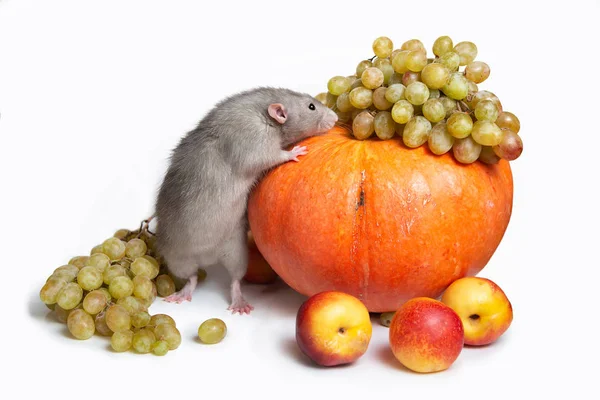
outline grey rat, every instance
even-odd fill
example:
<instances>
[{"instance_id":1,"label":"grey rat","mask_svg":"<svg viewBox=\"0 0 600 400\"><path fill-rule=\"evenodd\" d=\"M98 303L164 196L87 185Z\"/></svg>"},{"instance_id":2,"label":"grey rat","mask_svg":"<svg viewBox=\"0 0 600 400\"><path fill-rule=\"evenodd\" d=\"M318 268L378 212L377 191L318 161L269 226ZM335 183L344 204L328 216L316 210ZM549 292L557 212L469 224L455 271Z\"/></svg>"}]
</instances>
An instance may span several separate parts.
<instances>
[{"instance_id":1,"label":"grey rat","mask_svg":"<svg viewBox=\"0 0 600 400\"><path fill-rule=\"evenodd\" d=\"M298 156L307 154L307 148L295 146L290 152L283 149L305 138L326 132L334 126L338 116L312 96L286 89L261 87L236 94L219 102L199 123L196 128L186 134L172 152L169 166L156 198L157 240L158 250L165 260L170 273L176 277L188 281L182 289L164 300L171 302L190 301L197 282L198 268L219 265L225 267L231 276L231 303L229 308L232 312L249 313L253 308L241 294L240 282L247 270L247 236L248 226L246 212L248 194L253 186L268 169L289 161L299 161Z\"/></svg>"}]
</instances>

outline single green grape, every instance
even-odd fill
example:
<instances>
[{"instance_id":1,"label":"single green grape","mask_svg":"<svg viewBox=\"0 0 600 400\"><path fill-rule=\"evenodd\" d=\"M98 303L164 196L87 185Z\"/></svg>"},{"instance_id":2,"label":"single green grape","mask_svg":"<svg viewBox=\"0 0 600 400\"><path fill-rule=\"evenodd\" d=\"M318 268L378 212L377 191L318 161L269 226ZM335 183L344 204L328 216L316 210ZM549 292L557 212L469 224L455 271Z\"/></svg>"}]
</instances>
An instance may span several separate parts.
<instances>
[{"instance_id":1,"label":"single green grape","mask_svg":"<svg viewBox=\"0 0 600 400\"><path fill-rule=\"evenodd\" d=\"M495 146L499 144L502 140L503 135L502 131L495 123L488 121L476 121L473 126L471 133L472 138L478 143L482 145L491 146Z\"/></svg>"},{"instance_id":2,"label":"single green grape","mask_svg":"<svg viewBox=\"0 0 600 400\"><path fill-rule=\"evenodd\" d=\"M446 153L451 150L455 140L453 136L448 132L447 128L447 124L443 122L438 122L440 123L435 124L432 129L428 139L428 147L433 153L437 155L441 155Z\"/></svg>"},{"instance_id":3,"label":"single green grape","mask_svg":"<svg viewBox=\"0 0 600 400\"><path fill-rule=\"evenodd\" d=\"M523 143L519 135L515 132L508 129L502 129L502 135L501 142L497 145L492 148L495 154L504 159L510 161L517 159L521 154L523 150Z\"/></svg>"},{"instance_id":4,"label":"single green grape","mask_svg":"<svg viewBox=\"0 0 600 400\"><path fill-rule=\"evenodd\" d=\"M145 255L141 257L141 258L145 259L155 266L156 269L160 269L160 265L156 258L153 257L149 255Z\"/></svg>"},{"instance_id":5,"label":"single green grape","mask_svg":"<svg viewBox=\"0 0 600 400\"><path fill-rule=\"evenodd\" d=\"M341 122L346 123L350 121L351 117L351 112L342 112L338 110L339 111L335 111L336 114L338 118L338 121Z\"/></svg>"},{"instance_id":6,"label":"single green grape","mask_svg":"<svg viewBox=\"0 0 600 400\"><path fill-rule=\"evenodd\" d=\"M103 254L102 251L102 244L100 244L93 247L90 252L90 255L99 254L99 253Z\"/></svg>"},{"instance_id":7,"label":"single green grape","mask_svg":"<svg viewBox=\"0 0 600 400\"><path fill-rule=\"evenodd\" d=\"M351 90L349 97L352 106L358 109L365 109L372 105L372 96L373 92L365 87L358 87Z\"/></svg>"},{"instance_id":8,"label":"single green grape","mask_svg":"<svg viewBox=\"0 0 600 400\"><path fill-rule=\"evenodd\" d=\"M164 297L169 296L174 293L176 289L173 279L169 275L163 274L156 277L156 285L157 291L159 296Z\"/></svg>"},{"instance_id":9,"label":"single green grape","mask_svg":"<svg viewBox=\"0 0 600 400\"><path fill-rule=\"evenodd\" d=\"M111 337L111 346L115 351L120 352L124 352L129 350L132 346L134 334L131 330L126 330L113 333Z\"/></svg>"},{"instance_id":10,"label":"single green grape","mask_svg":"<svg viewBox=\"0 0 600 400\"><path fill-rule=\"evenodd\" d=\"M464 99L467 95L469 86L467 80L462 73L456 72L451 74L448 81L446 85L443 86L441 90L446 96L451 98L455 100L460 100Z\"/></svg>"},{"instance_id":11,"label":"single green grape","mask_svg":"<svg viewBox=\"0 0 600 400\"><path fill-rule=\"evenodd\" d=\"M316 99L321 102L321 103L325 105L326 103L326 99L327 93L325 92L321 92L315 96L315 100Z\"/></svg>"},{"instance_id":12,"label":"single green grape","mask_svg":"<svg viewBox=\"0 0 600 400\"><path fill-rule=\"evenodd\" d=\"M127 229L118 229L113 235L113 237L123 240L133 233L131 231Z\"/></svg>"},{"instance_id":13,"label":"single green grape","mask_svg":"<svg viewBox=\"0 0 600 400\"><path fill-rule=\"evenodd\" d=\"M414 82L420 82L421 80L421 74L422 73L418 72L406 71L402 76L402 83L405 87L409 85Z\"/></svg>"},{"instance_id":14,"label":"single green grape","mask_svg":"<svg viewBox=\"0 0 600 400\"><path fill-rule=\"evenodd\" d=\"M102 253L97 253L90 256L86 264L86 266L92 266L96 268L101 272L105 271L111 264L110 259L108 256Z\"/></svg>"},{"instance_id":15,"label":"single green grape","mask_svg":"<svg viewBox=\"0 0 600 400\"><path fill-rule=\"evenodd\" d=\"M408 71L408 68L406 62L407 62L407 58L411 51L409 50L404 50L397 53L392 60L392 66L395 72L398 73L402 74Z\"/></svg>"},{"instance_id":16,"label":"single green grape","mask_svg":"<svg viewBox=\"0 0 600 400\"><path fill-rule=\"evenodd\" d=\"M473 121L471 117L467 114L462 112L456 112L449 117L447 121L447 127L448 131L453 137L458 138L464 138L470 135L473 127Z\"/></svg>"},{"instance_id":17,"label":"single green grape","mask_svg":"<svg viewBox=\"0 0 600 400\"><path fill-rule=\"evenodd\" d=\"M414 82L406 87L405 92L405 97L407 101L414 105L421 105L425 103L429 96L429 89L424 83L420 82Z\"/></svg>"},{"instance_id":18,"label":"single green grape","mask_svg":"<svg viewBox=\"0 0 600 400\"><path fill-rule=\"evenodd\" d=\"M364 70L368 68L373 66L373 63L369 60L364 60L360 62L359 63L356 68L356 73L355 73L357 77L361 77Z\"/></svg>"},{"instance_id":19,"label":"single green grape","mask_svg":"<svg viewBox=\"0 0 600 400\"><path fill-rule=\"evenodd\" d=\"M116 304L109 306L105 313L106 323L110 330L114 332L119 332L129 330L131 327L131 318L130 313L121 305Z\"/></svg>"},{"instance_id":20,"label":"single green grape","mask_svg":"<svg viewBox=\"0 0 600 400\"><path fill-rule=\"evenodd\" d=\"M416 148L427 142L430 133L432 128L431 124L425 117L421 116L415 116L408 121L404 129L403 136L403 141L405 145L411 148Z\"/></svg>"},{"instance_id":21,"label":"single green grape","mask_svg":"<svg viewBox=\"0 0 600 400\"><path fill-rule=\"evenodd\" d=\"M478 121L488 121L492 122L496 121L497 117L498 117L499 113L497 106L490 100L485 100L479 102L475 108L474 114Z\"/></svg>"},{"instance_id":22,"label":"single green grape","mask_svg":"<svg viewBox=\"0 0 600 400\"><path fill-rule=\"evenodd\" d=\"M446 118L449 118L457 109L457 103L456 101L445 96L440 96L440 100L444 106L444 107L446 111Z\"/></svg>"},{"instance_id":23,"label":"single green grape","mask_svg":"<svg viewBox=\"0 0 600 400\"><path fill-rule=\"evenodd\" d=\"M155 326L153 331L155 335L158 340L165 340L168 344L169 350L174 350L178 348L181 342L181 335L178 329L174 325L167 323L163 323Z\"/></svg>"},{"instance_id":24,"label":"single green grape","mask_svg":"<svg viewBox=\"0 0 600 400\"><path fill-rule=\"evenodd\" d=\"M95 326L93 317L87 313L82 309L75 309L70 312L68 316L67 323L67 327L70 333L76 338L82 340L86 340L93 336L95 330Z\"/></svg>"},{"instance_id":25,"label":"single green grape","mask_svg":"<svg viewBox=\"0 0 600 400\"><path fill-rule=\"evenodd\" d=\"M106 307L107 303L107 299L104 293L98 290L93 290L86 295L83 300L83 309L91 315L95 315L102 311Z\"/></svg>"},{"instance_id":26,"label":"single green grape","mask_svg":"<svg viewBox=\"0 0 600 400\"><path fill-rule=\"evenodd\" d=\"M129 296L133 293L134 285L132 281L129 277L125 276L115 276L111 281L109 285L109 292L114 299L120 299Z\"/></svg>"},{"instance_id":27,"label":"single green grape","mask_svg":"<svg viewBox=\"0 0 600 400\"><path fill-rule=\"evenodd\" d=\"M169 347L167 341L163 340L159 340L155 342L154 342L151 348L153 354L159 356L163 356L167 354L169 350Z\"/></svg>"},{"instance_id":28,"label":"single green grape","mask_svg":"<svg viewBox=\"0 0 600 400\"><path fill-rule=\"evenodd\" d=\"M118 276L127 276L127 273L125 268L118 264L115 264L110 266L104 271L103 276L103 280L104 284L109 285L111 284L112 279Z\"/></svg>"},{"instance_id":29,"label":"single green grape","mask_svg":"<svg viewBox=\"0 0 600 400\"><path fill-rule=\"evenodd\" d=\"M403 74L394 72L391 76L388 82L386 83L389 88L395 84L401 84L402 82L402 80Z\"/></svg>"},{"instance_id":30,"label":"single green grape","mask_svg":"<svg viewBox=\"0 0 600 400\"><path fill-rule=\"evenodd\" d=\"M41 301L46 304L56 304L58 295L66 285L67 283L65 280L57 277L51 277L42 287L39 294Z\"/></svg>"},{"instance_id":31,"label":"single green grape","mask_svg":"<svg viewBox=\"0 0 600 400\"><path fill-rule=\"evenodd\" d=\"M148 312L144 311L140 311L136 313L131 315L131 321L132 325L136 328L141 328L145 327L149 324L151 317Z\"/></svg>"},{"instance_id":32,"label":"single green grape","mask_svg":"<svg viewBox=\"0 0 600 400\"><path fill-rule=\"evenodd\" d=\"M364 87L360 78L356 78L353 82L350 88L350 91L358 87Z\"/></svg>"},{"instance_id":33,"label":"single green grape","mask_svg":"<svg viewBox=\"0 0 600 400\"><path fill-rule=\"evenodd\" d=\"M385 312L380 314L380 321L381 325L386 326L384 327L389 327L393 318L395 314L395 312Z\"/></svg>"},{"instance_id":34,"label":"single green grape","mask_svg":"<svg viewBox=\"0 0 600 400\"><path fill-rule=\"evenodd\" d=\"M132 281L134 285L134 289L133 293L136 297L144 299L151 297L152 293L152 283L151 279L145 276L138 275L134 277Z\"/></svg>"},{"instance_id":35,"label":"single green grape","mask_svg":"<svg viewBox=\"0 0 600 400\"><path fill-rule=\"evenodd\" d=\"M76 266L79 270L80 269L87 265L86 264L89 258L89 256L76 256L69 260L68 264Z\"/></svg>"},{"instance_id":36,"label":"single green grape","mask_svg":"<svg viewBox=\"0 0 600 400\"><path fill-rule=\"evenodd\" d=\"M388 59L384 59L389 62L387 63L382 63L378 66L375 66L382 71L384 77L383 81L383 85L389 85L390 80L394 74L395 72L391 63Z\"/></svg>"},{"instance_id":37,"label":"single green grape","mask_svg":"<svg viewBox=\"0 0 600 400\"><path fill-rule=\"evenodd\" d=\"M79 270L80 269L73 265L68 264L57 268L53 271L53 275L56 275L56 277L69 277L68 281L72 281L76 278L79 271Z\"/></svg>"},{"instance_id":38,"label":"single green grape","mask_svg":"<svg viewBox=\"0 0 600 400\"><path fill-rule=\"evenodd\" d=\"M425 52L420 50L410 51L406 58L406 66L409 70L414 72L418 72L422 71L427 64L427 56Z\"/></svg>"},{"instance_id":39,"label":"single green grape","mask_svg":"<svg viewBox=\"0 0 600 400\"><path fill-rule=\"evenodd\" d=\"M65 282L71 282L75 280L76 276L76 274L74 278L72 273L68 271L62 271L54 272L52 275L47 278L47 281L51 279L51 278L58 279L59 279Z\"/></svg>"},{"instance_id":40,"label":"single green grape","mask_svg":"<svg viewBox=\"0 0 600 400\"><path fill-rule=\"evenodd\" d=\"M327 86L329 92L336 96L338 96L350 90L350 88L352 81L348 78L344 76L335 76L329 80Z\"/></svg>"},{"instance_id":41,"label":"single green grape","mask_svg":"<svg viewBox=\"0 0 600 400\"><path fill-rule=\"evenodd\" d=\"M374 120L374 130L376 134L380 139L384 140L391 139L395 134L395 123L392 117L390 112L384 111L380 111L375 115Z\"/></svg>"},{"instance_id":42,"label":"single green grape","mask_svg":"<svg viewBox=\"0 0 600 400\"><path fill-rule=\"evenodd\" d=\"M58 293L56 299L56 303L62 308L66 310L70 310L76 307L81 302L83 295L83 290L77 283L73 282L68 282Z\"/></svg>"},{"instance_id":43,"label":"single green grape","mask_svg":"<svg viewBox=\"0 0 600 400\"><path fill-rule=\"evenodd\" d=\"M106 302L108 305L112 299L112 295L111 297L110 293L106 287L102 287L99 289L95 289L98 290L100 292L102 292L106 298Z\"/></svg>"},{"instance_id":44,"label":"single green grape","mask_svg":"<svg viewBox=\"0 0 600 400\"><path fill-rule=\"evenodd\" d=\"M440 57L437 61L437 62L442 64L447 67L447 68L450 72L454 72L458 70L460 63L460 58L459 54L453 51L450 51L441 56Z\"/></svg>"},{"instance_id":45,"label":"single green grape","mask_svg":"<svg viewBox=\"0 0 600 400\"><path fill-rule=\"evenodd\" d=\"M116 304L121 305L131 315L143 311L147 311L147 309L143 301L143 300L137 298L133 296L129 296L118 299Z\"/></svg>"},{"instance_id":46,"label":"single green grape","mask_svg":"<svg viewBox=\"0 0 600 400\"><path fill-rule=\"evenodd\" d=\"M95 267L91 266L87 266L82 268L79 272L77 276L77 282L82 289L89 291L96 289L102 286L103 282L103 275L101 271Z\"/></svg>"},{"instance_id":47,"label":"single green grape","mask_svg":"<svg viewBox=\"0 0 600 400\"><path fill-rule=\"evenodd\" d=\"M337 99L337 96L334 95L329 92L327 92L326 97L326 106L331 109L332 109L335 107Z\"/></svg>"},{"instance_id":48,"label":"single green grape","mask_svg":"<svg viewBox=\"0 0 600 400\"><path fill-rule=\"evenodd\" d=\"M448 36L441 36L436 39L433 45L433 52L436 56L440 57L447 53L452 51L454 46L453 47L453 42L451 38Z\"/></svg>"},{"instance_id":49,"label":"single green grape","mask_svg":"<svg viewBox=\"0 0 600 400\"><path fill-rule=\"evenodd\" d=\"M426 52L426 50L423 44L420 40L416 39L412 39L403 43L400 50L419 51Z\"/></svg>"},{"instance_id":50,"label":"single green grape","mask_svg":"<svg viewBox=\"0 0 600 400\"><path fill-rule=\"evenodd\" d=\"M341 95L337 97L336 103L337 109L341 112L351 112L354 108L350 102L349 95L349 93L342 93Z\"/></svg>"},{"instance_id":51,"label":"single green grape","mask_svg":"<svg viewBox=\"0 0 600 400\"><path fill-rule=\"evenodd\" d=\"M172 317L168 315L164 314L156 314L152 316L150 321L148 325L154 327L155 327L161 324L170 324L176 327L176 324Z\"/></svg>"},{"instance_id":52,"label":"single green grape","mask_svg":"<svg viewBox=\"0 0 600 400\"><path fill-rule=\"evenodd\" d=\"M54 310L57 320L62 323L67 323L69 314L70 314L72 310L66 310L61 307L57 304L55 304L55 306Z\"/></svg>"},{"instance_id":53,"label":"single green grape","mask_svg":"<svg viewBox=\"0 0 600 400\"><path fill-rule=\"evenodd\" d=\"M460 65L463 66L470 64L476 58L478 51L476 46L474 43L467 41L463 41L455 45L454 50L460 57Z\"/></svg>"},{"instance_id":54,"label":"single green grape","mask_svg":"<svg viewBox=\"0 0 600 400\"><path fill-rule=\"evenodd\" d=\"M499 112L503 111L501 102L497 96L491 92L483 90L473 93L469 101L467 101L467 104L471 110L474 110L479 102L486 100L491 100L498 108Z\"/></svg>"},{"instance_id":55,"label":"single green grape","mask_svg":"<svg viewBox=\"0 0 600 400\"><path fill-rule=\"evenodd\" d=\"M512 113L504 111L500 113L495 121L496 125L497 125L502 129L508 129L517 134L520 130L520 122L518 118Z\"/></svg>"},{"instance_id":56,"label":"single green grape","mask_svg":"<svg viewBox=\"0 0 600 400\"><path fill-rule=\"evenodd\" d=\"M223 340L226 335L227 331L227 327L225 323L220 319L216 318L212 318L205 321L199 326L198 331L198 336L200 340L204 343L209 344L214 344L218 343Z\"/></svg>"},{"instance_id":57,"label":"single green grape","mask_svg":"<svg viewBox=\"0 0 600 400\"><path fill-rule=\"evenodd\" d=\"M385 96L386 100L392 104L393 104L400 100L404 99L405 86L404 85L400 83L395 83L397 84L393 84L386 88Z\"/></svg>"},{"instance_id":58,"label":"single green grape","mask_svg":"<svg viewBox=\"0 0 600 400\"><path fill-rule=\"evenodd\" d=\"M441 121L445 118L446 112L444 107L441 101L437 99L428 99L423 105L422 109L423 115L426 118L431 122L434 123Z\"/></svg>"},{"instance_id":59,"label":"single green grape","mask_svg":"<svg viewBox=\"0 0 600 400\"><path fill-rule=\"evenodd\" d=\"M125 256L125 248L126 246L124 242L117 238L113 237L106 240L102 243L102 247L103 253L109 257L111 261L118 260Z\"/></svg>"},{"instance_id":60,"label":"single green grape","mask_svg":"<svg viewBox=\"0 0 600 400\"><path fill-rule=\"evenodd\" d=\"M127 242L125 252L126 256L132 259L145 255L148 249L147 245L143 240L138 238L134 238Z\"/></svg>"},{"instance_id":61,"label":"single green grape","mask_svg":"<svg viewBox=\"0 0 600 400\"><path fill-rule=\"evenodd\" d=\"M385 58L390 56L393 50L393 43L390 38L383 36L377 38L373 43L372 47L374 52L376 56L381 58Z\"/></svg>"},{"instance_id":62,"label":"single green grape","mask_svg":"<svg viewBox=\"0 0 600 400\"><path fill-rule=\"evenodd\" d=\"M108 326L106 322L106 314L103 310L95 316L95 322L96 332L103 336L110 336L114 333L112 331Z\"/></svg>"},{"instance_id":63,"label":"single green grape","mask_svg":"<svg viewBox=\"0 0 600 400\"><path fill-rule=\"evenodd\" d=\"M391 113L392 117L396 123L401 124L405 124L413 117L414 111L414 107L411 103L406 100L399 100L393 105Z\"/></svg>"},{"instance_id":64,"label":"single green grape","mask_svg":"<svg viewBox=\"0 0 600 400\"><path fill-rule=\"evenodd\" d=\"M482 146L482 149L478 159L479 160L486 164L492 165L498 163L500 159L500 157L496 154L491 146Z\"/></svg>"},{"instance_id":65,"label":"single green grape","mask_svg":"<svg viewBox=\"0 0 600 400\"><path fill-rule=\"evenodd\" d=\"M401 124L397 123L395 125L395 131L397 135L401 137L403 136L403 132L405 127L405 124Z\"/></svg>"},{"instance_id":66,"label":"single green grape","mask_svg":"<svg viewBox=\"0 0 600 400\"><path fill-rule=\"evenodd\" d=\"M150 297L142 299L138 299L141 301L147 311L154 302L157 296L157 290L156 285L153 280L152 285L152 292Z\"/></svg>"},{"instance_id":67,"label":"single green grape","mask_svg":"<svg viewBox=\"0 0 600 400\"><path fill-rule=\"evenodd\" d=\"M131 263L130 268L131 272L136 276L145 276L151 279L153 279L157 276L159 271L159 267L151 262L147 259L143 257L138 257Z\"/></svg>"},{"instance_id":68,"label":"single green grape","mask_svg":"<svg viewBox=\"0 0 600 400\"><path fill-rule=\"evenodd\" d=\"M372 114L368 111L363 111L355 117L353 121L352 130L353 134L357 139L364 140L368 138L373 134L374 130L374 118Z\"/></svg>"},{"instance_id":69,"label":"single green grape","mask_svg":"<svg viewBox=\"0 0 600 400\"><path fill-rule=\"evenodd\" d=\"M466 66L465 70L465 74L466 78L473 82L477 84L481 83L489 77L490 73L490 69L489 65L484 62L480 61L473 61Z\"/></svg>"},{"instance_id":70,"label":"single green grape","mask_svg":"<svg viewBox=\"0 0 600 400\"><path fill-rule=\"evenodd\" d=\"M379 87L373 91L373 105L379 110L387 110L391 108L392 104L392 103L388 101L385 97L386 91L387 93L388 88L384 87Z\"/></svg>"},{"instance_id":71,"label":"single green grape","mask_svg":"<svg viewBox=\"0 0 600 400\"><path fill-rule=\"evenodd\" d=\"M432 63L425 66L421 72L421 78L422 82L426 84L430 89L440 89L446 85L449 80L450 74L449 70L445 65L438 63Z\"/></svg>"},{"instance_id":72,"label":"single green grape","mask_svg":"<svg viewBox=\"0 0 600 400\"><path fill-rule=\"evenodd\" d=\"M469 80L468 81L468 89L469 95L473 95L475 93L479 91L477 84Z\"/></svg>"},{"instance_id":73,"label":"single green grape","mask_svg":"<svg viewBox=\"0 0 600 400\"><path fill-rule=\"evenodd\" d=\"M361 76L361 80L365 88L370 89L375 89L379 87L383 84L384 76L382 71L378 68L373 67L369 67L364 70Z\"/></svg>"},{"instance_id":74,"label":"single green grape","mask_svg":"<svg viewBox=\"0 0 600 400\"><path fill-rule=\"evenodd\" d=\"M479 143L475 142L471 136L460 139L455 139L455 142L452 148L455 159L461 163L465 164L469 164L475 162L478 158L480 154L482 147Z\"/></svg>"},{"instance_id":75,"label":"single green grape","mask_svg":"<svg viewBox=\"0 0 600 400\"><path fill-rule=\"evenodd\" d=\"M430 92L429 99L439 99L441 96L440 91L437 89L430 89L429 92ZM441 103L441 100L440 101ZM442 104L443 106L443 103ZM445 111L445 108L444 109Z\"/></svg>"}]
</instances>

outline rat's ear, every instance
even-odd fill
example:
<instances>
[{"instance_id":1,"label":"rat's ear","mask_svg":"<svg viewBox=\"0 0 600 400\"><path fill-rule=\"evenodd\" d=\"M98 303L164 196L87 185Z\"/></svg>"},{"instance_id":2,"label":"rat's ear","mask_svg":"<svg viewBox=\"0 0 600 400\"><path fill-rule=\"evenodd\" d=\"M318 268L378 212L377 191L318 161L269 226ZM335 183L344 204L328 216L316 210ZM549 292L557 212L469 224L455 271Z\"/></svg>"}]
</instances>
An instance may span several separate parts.
<instances>
[{"instance_id":1,"label":"rat's ear","mask_svg":"<svg viewBox=\"0 0 600 400\"><path fill-rule=\"evenodd\" d=\"M287 111L284 106L283 104L277 103L273 103L268 106L268 112L271 117L276 121L281 124L285 123L287 119Z\"/></svg>"}]
</instances>

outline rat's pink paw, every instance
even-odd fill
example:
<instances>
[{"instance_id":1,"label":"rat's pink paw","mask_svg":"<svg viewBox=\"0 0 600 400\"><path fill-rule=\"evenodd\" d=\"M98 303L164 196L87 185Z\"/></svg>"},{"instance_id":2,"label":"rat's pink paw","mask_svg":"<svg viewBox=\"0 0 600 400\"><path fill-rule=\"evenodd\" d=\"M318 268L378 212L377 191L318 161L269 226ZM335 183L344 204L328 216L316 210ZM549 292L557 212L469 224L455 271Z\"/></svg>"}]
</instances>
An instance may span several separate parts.
<instances>
[{"instance_id":1,"label":"rat's pink paw","mask_svg":"<svg viewBox=\"0 0 600 400\"><path fill-rule=\"evenodd\" d=\"M235 303L232 304L228 309L228 310L232 311L232 314L238 313L241 315L245 314L250 314L251 311L255 308L248 303L242 300L242 301Z\"/></svg>"},{"instance_id":2,"label":"rat's pink paw","mask_svg":"<svg viewBox=\"0 0 600 400\"><path fill-rule=\"evenodd\" d=\"M192 297L190 293L186 293L177 292L163 299L167 302L180 304L184 301L191 301Z\"/></svg>"},{"instance_id":3,"label":"rat's pink paw","mask_svg":"<svg viewBox=\"0 0 600 400\"><path fill-rule=\"evenodd\" d=\"M308 153L307 148L306 146L295 146L292 150L288 152L290 157L290 161L292 160L297 162L299 161L298 156L302 155L306 155Z\"/></svg>"}]
</instances>

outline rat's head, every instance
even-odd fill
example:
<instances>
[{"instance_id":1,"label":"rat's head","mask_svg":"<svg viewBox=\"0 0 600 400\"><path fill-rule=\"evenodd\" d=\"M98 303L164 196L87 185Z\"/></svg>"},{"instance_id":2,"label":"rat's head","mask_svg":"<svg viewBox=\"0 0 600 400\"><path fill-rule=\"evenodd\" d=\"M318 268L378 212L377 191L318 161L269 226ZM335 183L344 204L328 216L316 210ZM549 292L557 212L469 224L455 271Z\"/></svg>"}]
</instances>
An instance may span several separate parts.
<instances>
[{"instance_id":1,"label":"rat's head","mask_svg":"<svg viewBox=\"0 0 600 400\"><path fill-rule=\"evenodd\" d=\"M284 146L294 143L302 139L324 133L333 128L338 118L334 112L312 96L290 91L286 91L279 102L268 105L268 114L274 121L280 125L282 133L282 141Z\"/></svg>"}]
</instances>

